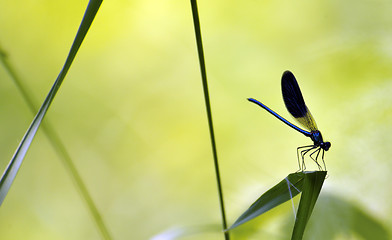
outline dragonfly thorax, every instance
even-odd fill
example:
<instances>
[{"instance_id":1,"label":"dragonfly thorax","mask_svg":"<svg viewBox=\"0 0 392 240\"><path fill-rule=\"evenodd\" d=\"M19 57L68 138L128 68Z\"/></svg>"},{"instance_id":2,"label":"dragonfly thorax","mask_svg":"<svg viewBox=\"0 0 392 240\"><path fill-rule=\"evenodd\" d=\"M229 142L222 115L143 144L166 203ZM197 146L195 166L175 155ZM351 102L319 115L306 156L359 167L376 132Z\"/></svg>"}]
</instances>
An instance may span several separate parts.
<instances>
[{"instance_id":1,"label":"dragonfly thorax","mask_svg":"<svg viewBox=\"0 0 392 240\"><path fill-rule=\"evenodd\" d=\"M323 150L328 151L331 145L331 143L329 142L324 142L322 136L321 132L317 130L318 131L312 131L310 137L314 143L315 146L320 146Z\"/></svg>"}]
</instances>

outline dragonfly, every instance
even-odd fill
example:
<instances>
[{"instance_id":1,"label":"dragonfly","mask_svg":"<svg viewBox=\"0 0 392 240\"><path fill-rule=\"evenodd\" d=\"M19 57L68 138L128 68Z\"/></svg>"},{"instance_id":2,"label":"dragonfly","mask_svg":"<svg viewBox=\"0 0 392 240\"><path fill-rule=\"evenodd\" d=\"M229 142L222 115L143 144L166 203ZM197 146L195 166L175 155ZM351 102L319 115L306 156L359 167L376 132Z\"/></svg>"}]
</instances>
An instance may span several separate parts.
<instances>
[{"instance_id":1,"label":"dragonfly","mask_svg":"<svg viewBox=\"0 0 392 240\"><path fill-rule=\"evenodd\" d=\"M290 122L256 99L248 98L249 101L258 105L292 128L308 137L313 141L313 145L301 146L297 148L297 156L299 168L299 171L305 171L306 167L305 162L305 155L308 155L317 165L320 170L326 170L326 166L324 160L324 152L329 150L331 146L331 142L324 141L321 133L318 129L315 121L313 117L305 103L300 89L296 79L293 73L289 71L285 71L282 76L281 83L283 99L286 107L288 111L300 125L307 129L307 130L302 129ZM318 161L321 152L322 167Z\"/></svg>"}]
</instances>

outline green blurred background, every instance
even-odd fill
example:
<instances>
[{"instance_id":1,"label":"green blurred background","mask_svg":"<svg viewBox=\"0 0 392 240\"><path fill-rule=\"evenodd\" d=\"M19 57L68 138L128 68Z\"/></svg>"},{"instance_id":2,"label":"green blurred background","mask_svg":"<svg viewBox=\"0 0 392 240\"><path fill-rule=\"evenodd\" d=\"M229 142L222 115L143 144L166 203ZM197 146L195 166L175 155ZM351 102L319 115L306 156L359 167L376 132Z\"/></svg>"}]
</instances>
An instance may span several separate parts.
<instances>
[{"instance_id":1,"label":"green blurred background","mask_svg":"<svg viewBox=\"0 0 392 240\"><path fill-rule=\"evenodd\" d=\"M283 71L289 69L296 75L307 103L325 139L333 143L326 155L328 176L306 233L306 239L387 239L392 232L391 175L392 95L392 37L391 4L389 0L337 1L255 1L231 2L221 1L198 1L216 137L228 220L230 225L261 194L297 168L296 147L311 144L310 140L280 122L265 111L247 101L246 97L254 97L289 119L281 97L280 78ZM104 1L102 6L45 120L54 125L84 180L114 239L148 239L168 230L187 228L186 232L195 234L180 239L223 239L219 229L220 212L190 6L189 1L138 0L134 1ZM98 239L100 235L69 174L41 129L35 139L12 187L0 210L0 239ZM13 0L0 2L0 46L38 104L42 102L62 67L81 20L88 1ZM4 67L0 65L0 170L5 169L33 117ZM233 239L288 239L293 225L292 205L288 203L233 231ZM214 229L196 234L199 229L210 226ZM316 168L308 161L309 169Z\"/></svg>"}]
</instances>

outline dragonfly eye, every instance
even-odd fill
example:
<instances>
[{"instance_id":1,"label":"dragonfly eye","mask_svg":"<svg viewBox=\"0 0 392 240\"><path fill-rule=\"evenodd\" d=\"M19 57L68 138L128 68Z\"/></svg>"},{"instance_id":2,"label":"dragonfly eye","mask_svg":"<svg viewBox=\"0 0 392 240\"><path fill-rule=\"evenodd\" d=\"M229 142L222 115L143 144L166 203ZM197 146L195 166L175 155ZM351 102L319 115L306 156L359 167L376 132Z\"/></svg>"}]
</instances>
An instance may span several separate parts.
<instances>
[{"instance_id":1,"label":"dragonfly eye","mask_svg":"<svg viewBox=\"0 0 392 240\"><path fill-rule=\"evenodd\" d=\"M328 151L331 146L331 143L329 142L322 142L324 143L320 144L321 148L325 150L326 151Z\"/></svg>"}]
</instances>

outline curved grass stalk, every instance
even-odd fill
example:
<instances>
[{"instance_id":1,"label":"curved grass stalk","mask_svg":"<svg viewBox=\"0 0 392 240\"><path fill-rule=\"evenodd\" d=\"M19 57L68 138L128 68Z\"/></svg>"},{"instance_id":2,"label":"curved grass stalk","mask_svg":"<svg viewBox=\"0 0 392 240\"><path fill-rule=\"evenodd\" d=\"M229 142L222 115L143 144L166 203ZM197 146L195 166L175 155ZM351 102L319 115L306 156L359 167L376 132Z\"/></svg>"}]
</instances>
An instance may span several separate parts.
<instances>
[{"instance_id":1,"label":"curved grass stalk","mask_svg":"<svg viewBox=\"0 0 392 240\"><path fill-rule=\"evenodd\" d=\"M18 171L40 125L64 79L88 31L97 13L102 2L102 0L90 0L74 41L64 65L42 105L24 136L2 176L0 180L0 205L2 204L15 178ZM65 147L56 133L50 125L47 123L43 125L43 129L51 141L50 141L71 174L96 223L104 239L111 239L110 235L97 209L71 159ZM23 97L27 103L31 111L36 112L36 109L32 99L24 88L10 65L6 59L6 55L2 52L0 55L1 60L16 84Z\"/></svg>"}]
</instances>

